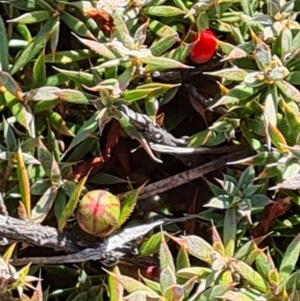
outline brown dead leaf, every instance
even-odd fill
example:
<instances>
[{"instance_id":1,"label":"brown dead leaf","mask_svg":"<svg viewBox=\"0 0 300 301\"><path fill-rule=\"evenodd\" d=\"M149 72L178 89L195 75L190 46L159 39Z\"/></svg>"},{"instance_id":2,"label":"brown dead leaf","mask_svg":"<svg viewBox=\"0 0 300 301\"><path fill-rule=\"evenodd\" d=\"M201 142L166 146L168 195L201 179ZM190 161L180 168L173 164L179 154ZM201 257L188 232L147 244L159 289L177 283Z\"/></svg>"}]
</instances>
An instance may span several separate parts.
<instances>
[{"instance_id":1,"label":"brown dead leaf","mask_svg":"<svg viewBox=\"0 0 300 301\"><path fill-rule=\"evenodd\" d=\"M187 220L184 225L184 228L186 232L186 234L194 234L195 232L195 223L196 223L195 219L189 219L191 220ZM196 204L197 198L199 191L198 187L195 194L195 195L190 204L188 208L187 212L189 215L193 215L196 214Z\"/></svg>"},{"instance_id":2,"label":"brown dead leaf","mask_svg":"<svg viewBox=\"0 0 300 301\"><path fill-rule=\"evenodd\" d=\"M114 24L113 18L106 12L103 10L95 8L89 8L87 9L83 9L83 14L88 17L93 19L96 22L100 29L106 32L113 32L115 27Z\"/></svg>"},{"instance_id":3,"label":"brown dead leaf","mask_svg":"<svg viewBox=\"0 0 300 301\"><path fill-rule=\"evenodd\" d=\"M159 126L163 126L165 117L165 113L164 112L160 113L160 114L156 116L156 122Z\"/></svg>"},{"instance_id":4,"label":"brown dead leaf","mask_svg":"<svg viewBox=\"0 0 300 301\"><path fill-rule=\"evenodd\" d=\"M32 296L31 301L43 301L43 291L41 283L41 279L39 279L37 283L36 288Z\"/></svg>"},{"instance_id":5,"label":"brown dead leaf","mask_svg":"<svg viewBox=\"0 0 300 301\"><path fill-rule=\"evenodd\" d=\"M27 217L26 209L23 203L20 200L19 205L17 209L18 217L23 220L28 220L28 215Z\"/></svg>"},{"instance_id":6,"label":"brown dead leaf","mask_svg":"<svg viewBox=\"0 0 300 301\"><path fill-rule=\"evenodd\" d=\"M77 181L81 179L84 176L91 170L91 174L93 174L99 171L106 163L110 159L112 150L113 150L118 143L119 141L119 131L120 127L117 121L113 120L111 123L111 125L107 135L106 143L104 148L102 151L102 157L95 157L89 160L83 162L76 167L73 172L71 176L71 178Z\"/></svg>"},{"instance_id":7,"label":"brown dead leaf","mask_svg":"<svg viewBox=\"0 0 300 301\"><path fill-rule=\"evenodd\" d=\"M85 161L78 165L71 175L71 178L75 181L77 181L87 174L90 169L95 170L99 170L105 162L103 158L99 157L95 157L91 159L86 161Z\"/></svg>"},{"instance_id":8,"label":"brown dead leaf","mask_svg":"<svg viewBox=\"0 0 300 301\"><path fill-rule=\"evenodd\" d=\"M30 297L27 295L23 293L21 296L21 300L24 301L32 301Z\"/></svg>"},{"instance_id":9,"label":"brown dead leaf","mask_svg":"<svg viewBox=\"0 0 300 301\"><path fill-rule=\"evenodd\" d=\"M290 209L291 203L291 197L287 197L276 200L272 203L269 204L265 207L260 219L260 221L257 227L252 234L254 238L262 236L268 233L270 227L272 222L278 217L283 215Z\"/></svg>"}]
</instances>

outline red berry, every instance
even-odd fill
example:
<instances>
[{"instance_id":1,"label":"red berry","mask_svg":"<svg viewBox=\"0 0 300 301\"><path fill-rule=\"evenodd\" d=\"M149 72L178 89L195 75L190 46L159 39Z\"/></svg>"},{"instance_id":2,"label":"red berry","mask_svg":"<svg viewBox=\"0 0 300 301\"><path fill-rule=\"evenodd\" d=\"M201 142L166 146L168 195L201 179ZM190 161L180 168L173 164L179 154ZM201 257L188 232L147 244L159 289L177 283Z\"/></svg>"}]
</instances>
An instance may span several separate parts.
<instances>
[{"instance_id":1,"label":"red berry","mask_svg":"<svg viewBox=\"0 0 300 301\"><path fill-rule=\"evenodd\" d=\"M159 279L160 273L160 268L157 266L149 266L146 270L146 274L148 279L154 280L154 281Z\"/></svg>"},{"instance_id":2,"label":"red berry","mask_svg":"<svg viewBox=\"0 0 300 301\"><path fill-rule=\"evenodd\" d=\"M209 30L205 30L205 31L197 33L193 39L193 41L199 40L197 42L192 49L190 53L190 57L193 62L195 63L202 64L207 62L212 58L215 53L217 47L217 43L215 34L211 31Z\"/></svg>"}]
</instances>

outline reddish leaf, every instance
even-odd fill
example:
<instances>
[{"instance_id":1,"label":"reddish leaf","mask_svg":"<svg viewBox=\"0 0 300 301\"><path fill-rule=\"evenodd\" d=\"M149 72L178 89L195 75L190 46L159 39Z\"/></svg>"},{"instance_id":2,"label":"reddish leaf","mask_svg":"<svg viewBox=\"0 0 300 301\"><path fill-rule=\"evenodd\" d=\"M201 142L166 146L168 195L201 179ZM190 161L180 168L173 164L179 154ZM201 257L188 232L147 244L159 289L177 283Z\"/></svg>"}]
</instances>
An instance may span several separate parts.
<instances>
[{"instance_id":1,"label":"reddish leaf","mask_svg":"<svg viewBox=\"0 0 300 301\"><path fill-rule=\"evenodd\" d=\"M115 28L114 24L113 19L109 14L104 11L103 10L91 7L87 9L83 9L83 13L88 17L94 19L95 21L98 25L101 30L108 32L113 32Z\"/></svg>"},{"instance_id":2,"label":"reddish leaf","mask_svg":"<svg viewBox=\"0 0 300 301\"><path fill-rule=\"evenodd\" d=\"M271 224L276 218L286 213L289 209L291 205L290 200L291 202L291 197L287 197L285 198L279 199L269 204L265 207L259 223L257 227L253 233L254 238L262 236L268 232Z\"/></svg>"}]
</instances>

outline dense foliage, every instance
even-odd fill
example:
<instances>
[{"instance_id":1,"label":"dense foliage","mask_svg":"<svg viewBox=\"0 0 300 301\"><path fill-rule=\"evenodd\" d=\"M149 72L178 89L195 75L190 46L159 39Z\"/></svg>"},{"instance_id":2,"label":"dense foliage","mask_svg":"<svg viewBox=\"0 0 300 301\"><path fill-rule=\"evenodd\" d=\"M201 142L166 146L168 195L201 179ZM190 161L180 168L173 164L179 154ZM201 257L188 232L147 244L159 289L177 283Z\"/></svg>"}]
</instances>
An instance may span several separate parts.
<instances>
[{"instance_id":1,"label":"dense foliage","mask_svg":"<svg viewBox=\"0 0 300 301\"><path fill-rule=\"evenodd\" d=\"M203 228L193 233L180 236L161 230L146 238L139 245L139 255L157 260L157 264L148 268L143 275L121 265L103 269L97 263L87 262L78 265L26 266L19 270L8 262L27 246L12 242L1 249L0 276L0 297L5 300L113 300L130 300L205 301L222 300L261 301L265 300L300 301L300 227L300 181L300 90L300 1L260 0L111 0L89 1L25 0L2 0L0 4L0 113L0 207L2 214L55 227L62 233L75 214L78 203L84 195L99 188L106 189L115 194L123 190L131 191L117 211L119 219L108 233L121 227L126 220L134 224L136 216L130 218L142 187L133 189L135 179L148 180L137 173L134 180L129 177L127 160L132 139L137 140L155 164L164 164L151 149L137 127L128 120L127 109L148 115L154 124L159 122L163 109L168 107L171 114L165 116L166 129L186 129L185 120L191 111L178 108L175 99L181 83L163 80L162 74L183 74L201 64L208 64L217 47L214 59L217 67L204 73L211 81L218 81L218 88L208 106L214 116L205 120L206 129L193 128L187 143L192 148L237 145L251 147L254 155L230 163L216 179L205 180L205 185L212 193L210 198L203 200L201 211L189 210ZM122 158L118 159L124 171L123 176L111 172L111 154L123 138L130 147L115 150ZM56 276L66 275L76 281L68 287L46 286ZM150 220L156 213L172 215L163 205L144 210L144 220Z\"/></svg>"}]
</instances>

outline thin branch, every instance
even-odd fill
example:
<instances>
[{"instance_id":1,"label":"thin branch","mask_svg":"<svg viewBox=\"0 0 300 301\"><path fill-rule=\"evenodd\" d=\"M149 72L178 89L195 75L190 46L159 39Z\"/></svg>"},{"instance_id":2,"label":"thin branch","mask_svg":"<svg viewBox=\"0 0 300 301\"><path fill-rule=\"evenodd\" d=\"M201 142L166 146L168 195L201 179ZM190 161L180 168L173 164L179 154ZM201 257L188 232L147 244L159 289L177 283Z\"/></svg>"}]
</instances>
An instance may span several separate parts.
<instances>
[{"instance_id":1,"label":"thin branch","mask_svg":"<svg viewBox=\"0 0 300 301\"><path fill-rule=\"evenodd\" d=\"M253 154L253 150L247 149L242 150L230 153L210 162L204 164L195 168L190 169L181 173L175 175L156 182L148 185L144 188L138 198L139 199L144 199L172 189L204 176L212 172L220 169L226 166L227 163L234 160L239 160ZM124 193L119 196L122 197L128 193Z\"/></svg>"}]
</instances>

